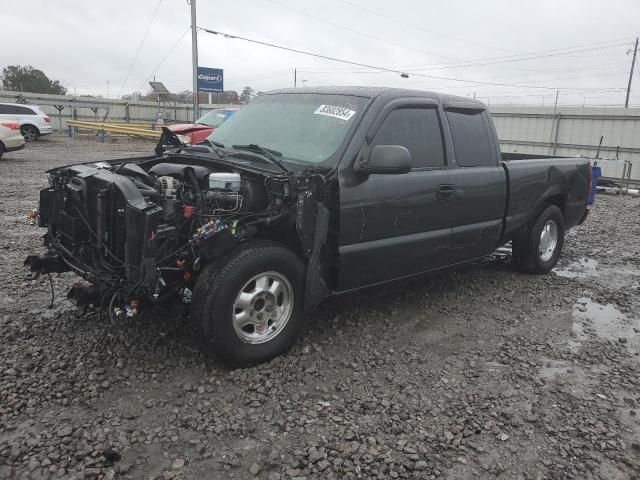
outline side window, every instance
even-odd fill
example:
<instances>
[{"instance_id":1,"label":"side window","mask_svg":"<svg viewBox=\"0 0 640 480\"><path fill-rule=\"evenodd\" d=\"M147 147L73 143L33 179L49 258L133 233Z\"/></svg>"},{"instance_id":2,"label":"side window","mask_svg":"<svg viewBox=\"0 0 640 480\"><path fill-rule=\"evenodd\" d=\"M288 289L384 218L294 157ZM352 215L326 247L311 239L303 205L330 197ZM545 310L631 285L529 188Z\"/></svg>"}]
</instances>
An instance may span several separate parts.
<instances>
[{"instance_id":1,"label":"side window","mask_svg":"<svg viewBox=\"0 0 640 480\"><path fill-rule=\"evenodd\" d=\"M15 113L21 115L35 115L35 112L29 108L27 107L18 106L14 106L14 107L16 111Z\"/></svg>"},{"instance_id":2,"label":"side window","mask_svg":"<svg viewBox=\"0 0 640 480\"><path fill-rule=\"evenodd\" d=\"M445 158L440 124L436 108L400 108L389 113L377 133L371 146L384 145L403 145L410 151L413 161L413 168L440 167L445 166Z\"/></svg>"},{"instance_id":3,"label":"side window","mask_svg":"<svg viewBox=\"0 0 640 480\"><path fill-rule=\"evenodd\" d=\"M496 160L492 146L493 141L485 121L485 112L474 110L464 110L451 110L446 112L448 122L453 140L456 159L458 166L464 167L487 166L496 165Z\"/></svg>"},{"instance_id":4,"label":"side window","mask_svg":"<svg viewBox=\"0 0 640 480\"><path fill-rule=\"evenodd\" d=\"M0 114L14 114L16 113L13 106L9 105L0 105Z\"/></svg>"}]
</instances>

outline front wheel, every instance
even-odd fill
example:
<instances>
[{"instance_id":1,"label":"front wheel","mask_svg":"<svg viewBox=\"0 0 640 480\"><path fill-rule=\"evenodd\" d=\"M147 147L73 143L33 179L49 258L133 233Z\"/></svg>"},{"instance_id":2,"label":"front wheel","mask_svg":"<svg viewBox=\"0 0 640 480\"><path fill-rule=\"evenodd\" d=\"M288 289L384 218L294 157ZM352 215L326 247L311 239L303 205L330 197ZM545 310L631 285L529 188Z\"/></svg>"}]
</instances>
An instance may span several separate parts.
<instances>
[{"instance_id":1,"label":"front wheel","mask_svg":"<svg viewBox=\"0 0 640 480\"><path fill-rule=\"evenodd\" d=\"M247 366L264 362L287 351L297 339L303 325L304 263L293 252L271 242L252 242L242 247L227 258L212 264L203 271L195 285L192 307L192 317L198 334L201 338L206 353L212 353L225 362L232 365Z\"/></svg>"},{"instance_id":2,"label":"front wheel","mask_svg":"<svg viewBox=\"0 0 640 480\"><path fill-rule=\"evenodd\" d=\"M546 273L552 270L556 264L564 244L565 228L564 218L560 209L554 205L549 205L540 215L534 224L513 241L513 258L517 268L522 271L529 273L540 274Z\"/></svg>"}]
</instances>

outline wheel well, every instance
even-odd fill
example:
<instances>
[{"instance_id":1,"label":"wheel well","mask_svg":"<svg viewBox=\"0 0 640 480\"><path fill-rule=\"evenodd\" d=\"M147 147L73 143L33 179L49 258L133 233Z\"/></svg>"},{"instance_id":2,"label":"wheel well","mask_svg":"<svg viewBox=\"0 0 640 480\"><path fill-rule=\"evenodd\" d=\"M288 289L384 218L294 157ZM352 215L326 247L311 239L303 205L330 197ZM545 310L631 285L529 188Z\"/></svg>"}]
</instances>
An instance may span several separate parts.
<instances>
[{"instance_id":1,"label":"wheel well","mask_svg":"<svg viewBox=\"0 0 640 480\"><path fill-rule=\"evenodd\" d=\"M271 228L265 230L258 238L263 238L268 239L292 251L306 262L303 251L300 239L296 231L294 226L283 222L281 225L275 225Z\"/></svg>"},{"instance_id":2,"label":"wheel well","mask_svg":"<svg viewBox=\"0 0 640 480\"><path fill-rule=\"evenodd\" d=\"M542 212L546 206L550 205L554 205L558 207L561 211L564 217L564 208L566 204L566 200L565 196L561 194L556 194L558 195L553 195L545 199L538 215Z\"/></svg>"},{"instance_id":3,"label":"wheel well","mask_svg":"<svg viewBox=\"0 0 640 480\"><path fill-rule=\"evenodd\" d=\"M546 198L540 203L532 216L529 221L525 224L517 231L512 233L512 238L516 238L520 234L526 234L527 230L533 226L533 225L542 213L548 206L553 205L557 206L561 211L564 218L565 214L564 208L566 203L565 195L560 194L555 194L557 195L552 195Z\"/></svg>"},{"instance_id":4,"label":"wheel well","mask_svg":"<svg viewBox=\"0 0 640 480\"><path fill-rule=\"evenodd\" d=\"M27 127L27 126L35 128L39 135L40 133L40 131L38 127L32 124L29 124L27 123L20 126L20 129L24 128L22 127Z\"/></svg>"}]
</instances>

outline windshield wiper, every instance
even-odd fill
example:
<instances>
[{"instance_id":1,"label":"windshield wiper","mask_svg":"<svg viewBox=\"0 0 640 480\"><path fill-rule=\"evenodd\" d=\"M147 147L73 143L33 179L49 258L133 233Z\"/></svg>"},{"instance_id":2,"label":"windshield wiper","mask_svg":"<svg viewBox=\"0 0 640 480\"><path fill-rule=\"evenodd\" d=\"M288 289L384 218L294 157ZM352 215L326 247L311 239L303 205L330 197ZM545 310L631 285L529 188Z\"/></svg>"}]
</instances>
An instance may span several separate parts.
<instances>
[{"instance_id":1,"label":"windshield wiper","mask_svg":"<svg viewBox=\"0 0 640 480\"><path fill-rule=\"evenodd\" d=\"M220 159L224 157L224 153L222 153L217 149L220 148L224 148L224 144L210 140L206 137L201 143L207 143L212 151L215 152Z\"/></svg>"},{"instance_id":2,"label":"windshield wiper","mask_svg":"<svg viewBox=\"0 0 640 480\"><path fill-rule=\"evenodd\" d=\"M260 154L269 160L283 171L286 173L291 173L282 163L281 161L276 158L276 156L281 157L282 153L278 151L262 147L256 144L248 144L244 145L232 145L233 148L241 150L245 150L254 152Z\"/></svg>"}]
</instances>

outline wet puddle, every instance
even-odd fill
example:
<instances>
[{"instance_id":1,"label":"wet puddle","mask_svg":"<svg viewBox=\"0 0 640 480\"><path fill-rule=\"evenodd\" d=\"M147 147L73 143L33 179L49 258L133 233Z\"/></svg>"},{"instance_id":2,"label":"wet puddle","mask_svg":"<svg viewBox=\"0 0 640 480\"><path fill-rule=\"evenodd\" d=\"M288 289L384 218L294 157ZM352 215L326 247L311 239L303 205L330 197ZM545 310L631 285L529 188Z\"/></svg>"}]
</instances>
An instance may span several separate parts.
<instances>
[{"instance_id":1,"label":"wet puddle","mask_svg":"<svg viewBox=\"0 0 640 480\"><path fill-rule=\"evenodd\" d=\"M601 285L611 288L634 288L640 284L640 270L636 267L632 265L623 266L619 265L613 266L590 258L583 257L564 266L558 266L552 271L559 277L585 282L596 282Z\"/></svg>"},{"instance_id":2,"label":"wet puddle","mask_svg":"<svg viewBox=\"0 0 640 480\"><path fill-rule=\"evenodd\" d=\"M640 351L640 318L626 315L611 304L600 304L587 297L582 297L574 304L573 313L573 331L579 341L584 341L594 336L624 343L633 351Z\"/></svg>"},{"instance_id":3,"label":"wet puddle","mask_svg":"<svg viewBox=\"0 0 640 480\"><path fill-rule=\"evenodd\" d=\"M596 276L598 275L598 263L596 260L588 258L581 258L578 260L571 263L564 268L556 268L553 270L555 274L561 277L572 279L577 278L584 278Z\"/></svg>"}]
</instances>

